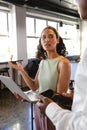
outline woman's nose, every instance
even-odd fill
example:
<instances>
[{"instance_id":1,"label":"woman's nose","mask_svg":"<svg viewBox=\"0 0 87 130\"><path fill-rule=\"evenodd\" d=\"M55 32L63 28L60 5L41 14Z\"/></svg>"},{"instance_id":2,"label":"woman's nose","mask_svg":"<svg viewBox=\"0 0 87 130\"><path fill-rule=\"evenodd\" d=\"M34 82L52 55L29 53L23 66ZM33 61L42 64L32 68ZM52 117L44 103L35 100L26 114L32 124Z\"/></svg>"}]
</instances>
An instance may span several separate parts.
<instances>
[{"instance_id":1,"label":"woman's nose","mask_svg":"<svg viewBox=\"0 0 87 130\"><path fill-rule=\"evenodd\" d=\"M46 37L45 41L49 41L51 39L48 37Z\"/></svg>"}]
</instances>

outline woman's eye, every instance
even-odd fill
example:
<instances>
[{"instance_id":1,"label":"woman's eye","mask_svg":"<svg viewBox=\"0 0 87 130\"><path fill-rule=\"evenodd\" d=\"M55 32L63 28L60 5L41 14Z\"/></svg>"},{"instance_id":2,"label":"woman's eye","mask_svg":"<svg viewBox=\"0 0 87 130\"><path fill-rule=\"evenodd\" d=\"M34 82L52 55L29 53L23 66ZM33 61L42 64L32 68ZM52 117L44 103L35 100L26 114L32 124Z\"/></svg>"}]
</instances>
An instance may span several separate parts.
<instances>
[{"instance_id":1,"label":"woman's eye","mask_svg":"<svg viewBox=\"0 0 87 130\"><path fill-rule=\"evenodd\" d=\"M49 38L53 38L53 35L51 34L50 33Z\"/></svg>"},{"instance_id":2,"label":"woman's eye","mask_svg":"<svg viewBox=\"0 0 87 130\"><path fill-rule=\"evenodd\" d=\"M44 35L40 38L45 39L47 37Z\"/></svg>"}]
</instances>

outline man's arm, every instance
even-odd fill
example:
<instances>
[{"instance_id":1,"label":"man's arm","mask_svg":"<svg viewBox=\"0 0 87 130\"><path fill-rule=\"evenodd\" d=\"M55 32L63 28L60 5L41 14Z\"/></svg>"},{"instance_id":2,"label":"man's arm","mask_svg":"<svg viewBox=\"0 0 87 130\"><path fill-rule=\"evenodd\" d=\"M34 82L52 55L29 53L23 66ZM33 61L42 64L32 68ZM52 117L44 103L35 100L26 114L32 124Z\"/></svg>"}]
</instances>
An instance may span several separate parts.
<instances>
[{"instance_id":1,"label":"man's arm","mask_svg":"<svg viewBox=\"0 0 87 130\"><path fill-rule=\"evenodd\" d=\"M55 103L51 100L45 97L41 96L40 99L41 97L41 102L37 103L37 104L40 109L41 113L44 113L44 111L47 116L52 122L55 126L56 128L56 130L87 130L87 115L84 114L80 112L74 112L67 110L63 109L60 107Z\"/></svg>"}]
</instances>

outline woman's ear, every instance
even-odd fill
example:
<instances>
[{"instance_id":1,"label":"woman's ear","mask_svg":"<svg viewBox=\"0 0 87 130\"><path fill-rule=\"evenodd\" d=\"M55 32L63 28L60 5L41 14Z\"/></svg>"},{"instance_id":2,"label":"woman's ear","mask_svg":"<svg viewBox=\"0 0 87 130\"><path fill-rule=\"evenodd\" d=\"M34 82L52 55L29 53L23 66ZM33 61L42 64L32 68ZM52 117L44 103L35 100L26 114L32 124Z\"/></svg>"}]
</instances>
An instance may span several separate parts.
<instances>
[{"instance_id":1,"label":"woman's ear","mask_svg":"<svg viewBox=\"0 0 87 130\"><path fill-rule=\"evenodd\" d=\"M59 44L59 37L57 40L57 44Z\"/></svg>"}]
</instances>

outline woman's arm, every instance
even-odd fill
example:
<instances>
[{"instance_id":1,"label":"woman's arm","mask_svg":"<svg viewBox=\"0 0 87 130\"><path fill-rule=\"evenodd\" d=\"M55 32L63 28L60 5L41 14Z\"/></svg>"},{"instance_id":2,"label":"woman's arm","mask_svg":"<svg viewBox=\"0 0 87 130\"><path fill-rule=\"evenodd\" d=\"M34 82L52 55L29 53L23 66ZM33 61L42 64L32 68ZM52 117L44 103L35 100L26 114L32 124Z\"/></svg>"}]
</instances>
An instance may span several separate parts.
<instances>
[{"instance_id":1,"label":"woman's arm","mask_svg":"<svg viewBox=\"0 0 87 130\"><path fill-rule=\"evenodd\" d=\"M36 75L36 76L34 80L33 81L25 71L23 67L20 63L16 62L16 64L11 63L13 62L8 62L9 65L13 68L19 71L21 74L27 85L30 89L34 91L38 89L38 71Z\"/></svg>"},{"instance_id":2,"label":"woman's arm","mask_svg":"<svg viewBox=\"0 0 87 130\"><path fill-rule=\"evenodd\" d=\"M65 92L66 93L68 89L70 80L71 72L71 66L69 60L65 58L62 58L58 65L58 69L59 77L57 85L57 92L61 93L61 94Z\"/></svg>"}]
</instances>

